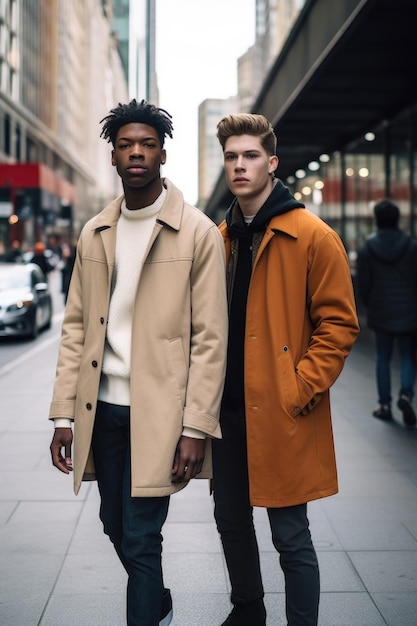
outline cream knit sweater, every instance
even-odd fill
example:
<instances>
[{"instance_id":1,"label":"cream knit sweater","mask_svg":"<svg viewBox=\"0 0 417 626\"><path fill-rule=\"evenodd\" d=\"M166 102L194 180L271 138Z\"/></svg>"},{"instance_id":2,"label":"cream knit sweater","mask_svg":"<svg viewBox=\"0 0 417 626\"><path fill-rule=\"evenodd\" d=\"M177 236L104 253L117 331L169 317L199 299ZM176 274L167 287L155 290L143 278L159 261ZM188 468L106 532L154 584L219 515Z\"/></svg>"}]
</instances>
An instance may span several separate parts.
<instances>
[{"instance_id":1,"label":"cream knit sweater","mask_svg":"<svg viewBox=\"0 0 417 626\"><path fill-rule=\"evenodd\" d=\"M110 303L101 382L98 396L100 400L114 404L130 406L131 331L134 302L143 265L144 255L156 221L156 217L163 203L166 193L164 188L162 193L152 205L138 210L129 210L123 200L121 207L121 213L117 226L114 285Z\"/></svg>"}]
</instances>

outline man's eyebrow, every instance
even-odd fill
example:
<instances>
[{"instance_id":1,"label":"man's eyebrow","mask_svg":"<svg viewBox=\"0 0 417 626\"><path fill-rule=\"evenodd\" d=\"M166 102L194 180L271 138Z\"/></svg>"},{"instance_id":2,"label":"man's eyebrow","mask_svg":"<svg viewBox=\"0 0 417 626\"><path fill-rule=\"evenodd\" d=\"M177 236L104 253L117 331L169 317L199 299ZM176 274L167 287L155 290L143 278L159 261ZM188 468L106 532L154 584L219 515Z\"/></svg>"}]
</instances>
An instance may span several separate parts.
<instances>
[{"instance_id":1,"label":"man's eyebrow","mask_svg":"<svg viewBox=\"0 0 417 626\"><path fill-rule=\"evenodd\" d=\"M260 154L260 150L256 148L250 148L243 151L243 154L256 152ZM226 154L236 154L237 151L235 150L227 150L223 153Z\"/></svg>"},{"instance_id":2,"label":"man's eyebrow","mask_svg":"<svg viewBox=\"0 0 417 626\"><path fill-rule=\"evenodd\" d=\"M152 140L156 142L158 141L158 139L152 136L148 136L138 139L137 139L130 137L125 137L121 136L123 137L118 137L117 141L119 142L120 141L148 141Z\"/></svg>"}]
</instances>

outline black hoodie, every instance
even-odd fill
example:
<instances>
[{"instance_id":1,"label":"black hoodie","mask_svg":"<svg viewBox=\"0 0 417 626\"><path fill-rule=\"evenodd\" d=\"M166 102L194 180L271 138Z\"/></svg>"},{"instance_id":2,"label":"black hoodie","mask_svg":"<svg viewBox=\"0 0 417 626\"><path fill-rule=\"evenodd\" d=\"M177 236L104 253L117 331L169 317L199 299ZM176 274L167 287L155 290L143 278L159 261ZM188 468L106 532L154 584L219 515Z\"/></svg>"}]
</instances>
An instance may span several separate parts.
<instances>
[{"instance_id":1,"label":"black hoodie","mask_svg":"<svg viewBox=\"0 0 417 626\"><path fill-rule=\"evenodd\" d=\"M289 189L283 184L281 180L276 179L275 184L271 193L256 214L252 222L249 226L246 225L239 207L237 199L234 200L227 212L225 217L230 236L233 239L245 236L249 233L259 232L264 231L271 218L277 215L283 214L296 208L304 208L303 204L295 200Z\"/></svg>"},{"instance_id":2,"label":"black hoodie","mask_svg":"<svg viewBox=\"0 0 417 626\"><path fill-rule=\"evenodd\" d=\"M223 408L235 411L241 415L244 407L244 347L246 316L246 305L249 286L251 278L253 261L269 221L274 217L295 209L303 209L305 205L295 200L288 188L277 178L273 190L250 224L246 224L236 198L226 213L225 218L232 244L232 251L231 260L227 275L229 302L229 329L228 352L226 376L223 400ZM223 434L227 434L227 425L221 420Z\"/></svg>"}]
</instances>

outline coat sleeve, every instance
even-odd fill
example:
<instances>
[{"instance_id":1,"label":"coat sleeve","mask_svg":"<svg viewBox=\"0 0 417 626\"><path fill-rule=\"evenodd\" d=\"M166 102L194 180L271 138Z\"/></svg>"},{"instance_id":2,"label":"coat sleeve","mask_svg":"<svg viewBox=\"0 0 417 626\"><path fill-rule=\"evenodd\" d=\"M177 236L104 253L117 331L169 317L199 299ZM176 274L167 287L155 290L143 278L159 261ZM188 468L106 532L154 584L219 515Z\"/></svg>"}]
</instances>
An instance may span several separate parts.
<instances>
[{"instance_id":1,"label":"coat sleeve","mask_svg":"<svg viewBox=\"0 0 417 626\"><path fill-rule=\"evenodd\" d=\"M221 397L223 390L227 348L228 321L226 297L225 272L225 257L223 239L214 223L196 243L195 252L191 273L191 324L190 361L183 421L183 426L199 430L213 437L220 437L220 430L218 422Z\"/></svg>"},{"instance_id":2,"label":"coat sleeve","mask_svg":"<svg viewBox=\"0 0 417 626\"><path fill-rule=\"evenodd\" d=\"M82 242L81 237L77 249L77 253L73 271L71 285L66 306L63 323L52 399L49 415L49 419L60 418L64 417L73 420L75 413L75 404L81 360L84 343L84 330L81 291L82 269Z\"/></svg>"},{"instance_id":3,"label":"coat sleeve","mask_svg":"<svg viewBox=\"0 0 417 626\"><path fill-rule=\"evenodd\" d=\"M334 231L326 234L312 252L307 279L307 307L312 326L311 338L307 349L297 365L297 374L305 384L303 395L306 401L302 412L306 413L314 408L323 393L333 385L343 368L344 362L350 351L359 332L359 328L352 282L347 255L339 237Z\"/></svg>"}]
</instances>

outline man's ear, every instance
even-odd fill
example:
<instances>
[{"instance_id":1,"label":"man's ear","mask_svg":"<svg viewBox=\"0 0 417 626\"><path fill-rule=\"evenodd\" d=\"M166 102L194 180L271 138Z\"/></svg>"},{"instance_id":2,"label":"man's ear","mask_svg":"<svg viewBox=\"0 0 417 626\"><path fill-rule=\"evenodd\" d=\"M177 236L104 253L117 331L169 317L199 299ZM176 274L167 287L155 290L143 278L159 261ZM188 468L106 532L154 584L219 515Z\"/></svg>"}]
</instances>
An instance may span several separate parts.
<instances>
[{"instance_id":1,"label":"man's ear","mask_svg":"<svg viewBox=\"0 0 417 626\"><path fill-rule=\"evenodd\" d=\"M278 167L279 162L279 158L275 155L269 157L269 174L272 174Z\"/></svg>"},{"instance_id":2,"label":"man's ear","mask_svg":"<svg viewBox=\"0 0 417 626\"><path fill-rule=\"evenodd\" d=\"M113 166L117 165L116 164L115 156L115 152L114 148L111 152L111 161Z\"/></svg>"},{"instance_id":3,"label":"man's ear","mask_svg":"<svg viewBox=\"0 0 417 626\"><path fill-rule=\"evenodd\" d=\"M166 151L164 148L161 152L161 165L164 165L166 162Z\"/></svg>"}]
</instances>

